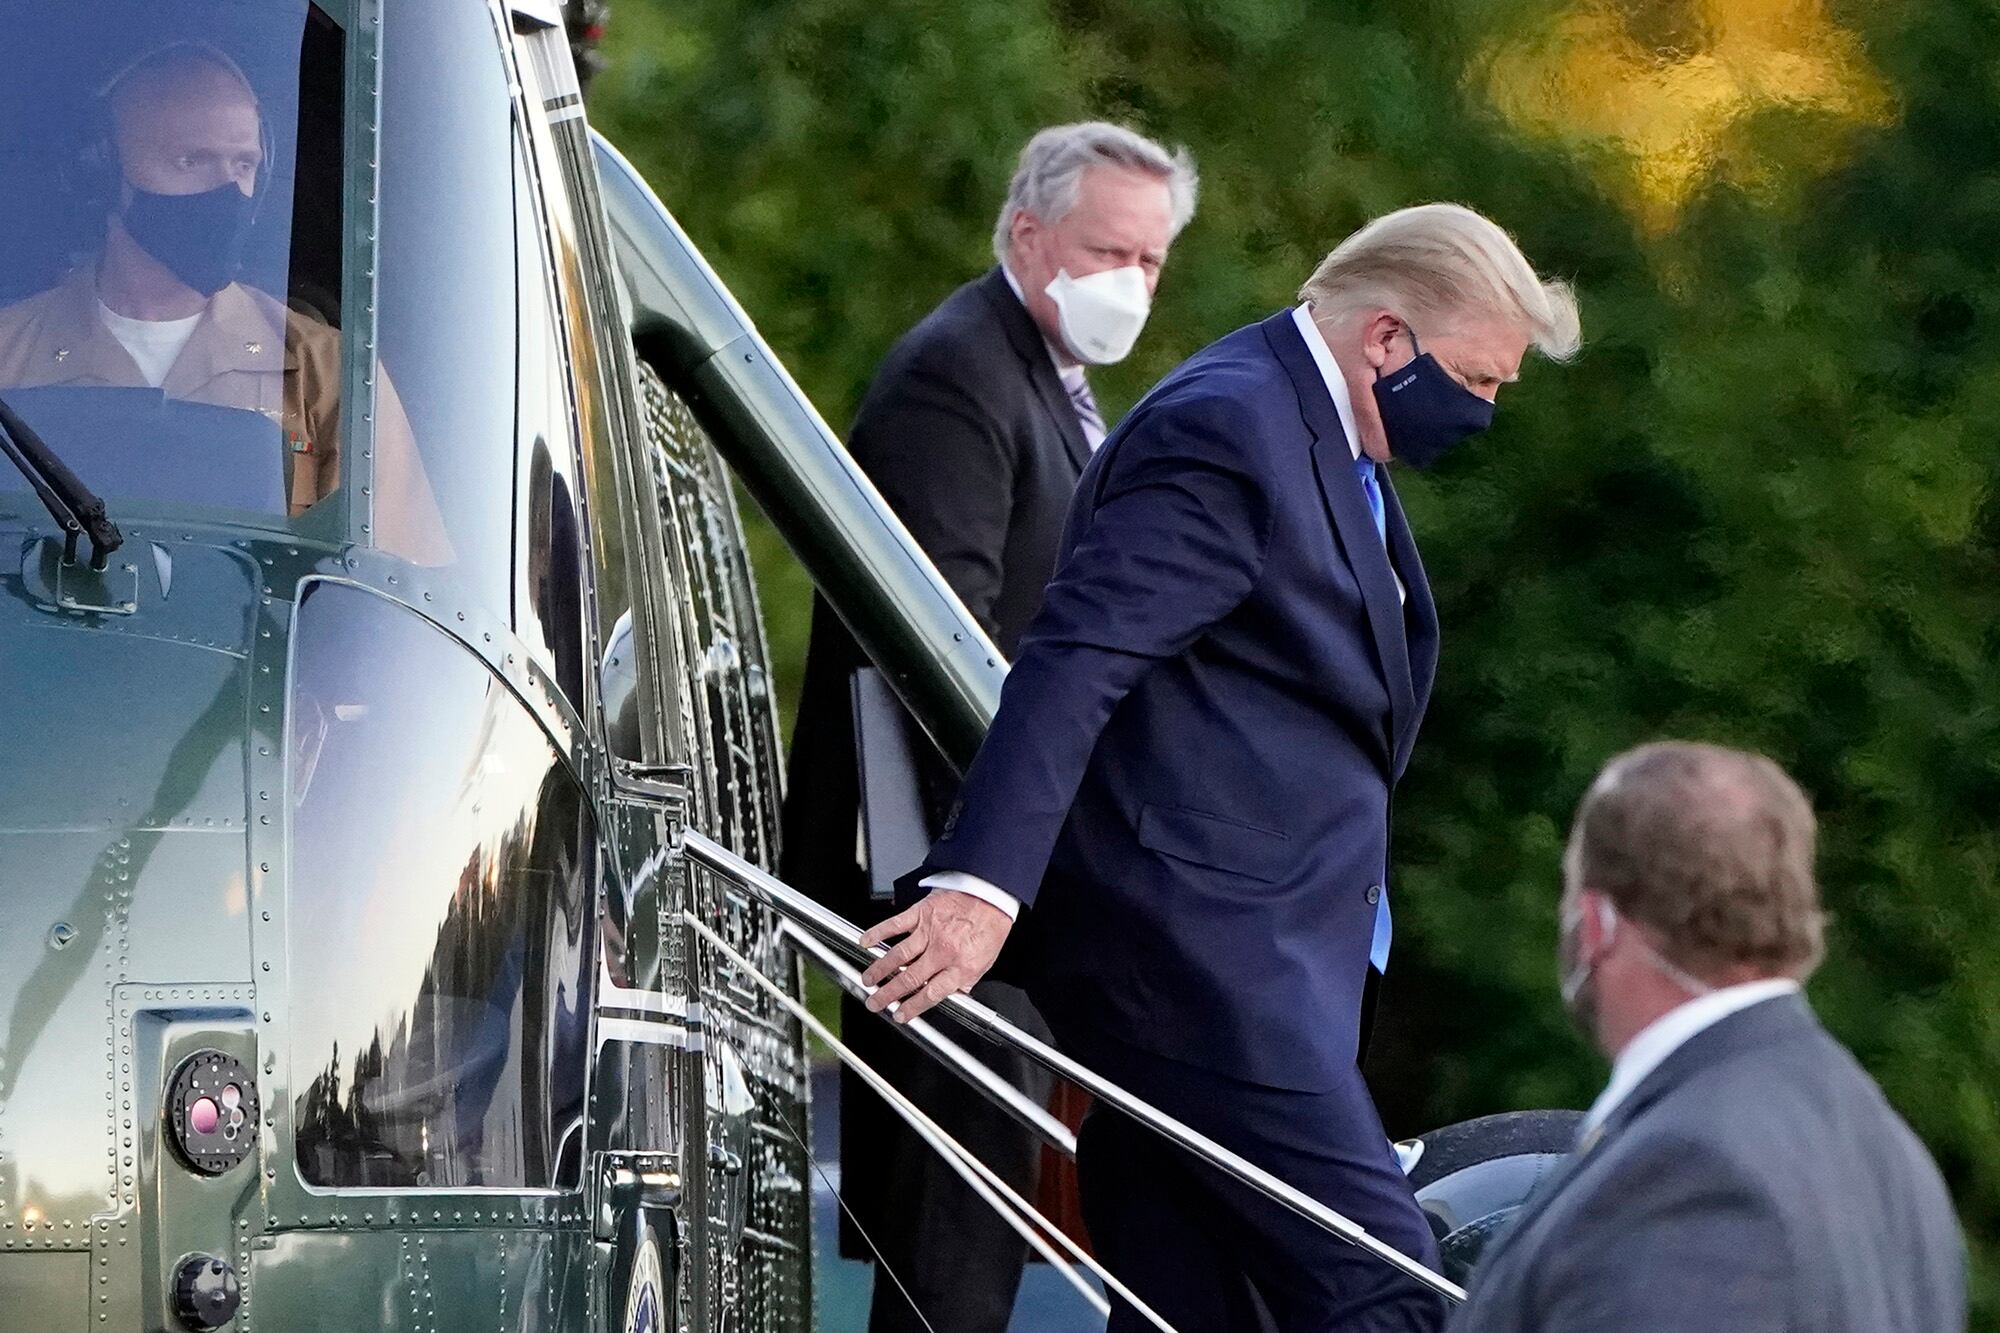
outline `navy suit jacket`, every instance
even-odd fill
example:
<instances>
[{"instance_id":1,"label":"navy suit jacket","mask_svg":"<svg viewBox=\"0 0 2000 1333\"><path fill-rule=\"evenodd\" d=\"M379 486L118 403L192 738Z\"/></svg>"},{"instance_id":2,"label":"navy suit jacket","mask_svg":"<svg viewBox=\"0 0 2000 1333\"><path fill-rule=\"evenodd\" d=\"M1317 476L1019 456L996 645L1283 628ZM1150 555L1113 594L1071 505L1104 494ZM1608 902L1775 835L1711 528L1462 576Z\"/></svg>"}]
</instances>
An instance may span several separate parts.
<instances>
[{"instance_id":1,"label":"navy suit jacket","mask_svg":"<svg viewBox=\"0 0 2000 1333\"><path fill-rule=\"evenodd\" d=\"M1409 599L1402 605L1332 400L1289 310L1226 336L1179 366L1130 413L1086 467L1066 525L1056 574L1012 664L997 717L920 875L963 870L1003 887L1026 903L1009 958L1052 1023L1082 1022L1151 1052L1263 1085L1321 1092L1353 1074L1363 981L1387 857L1391 788L1406 764L1435 672L1437 620L1415 545L1385 476L1388 544Z\"/></svg>"},{"instance_id":2,"label":"navy suit jacket","mask_svg":"<svg viewBox=\"0 0 2000 1333\"><path fill-rule=\"evenodd\" d=\"M1043 336L998 266L960 288L893 345L854 417L849 451L975 618L1005 653L1013 656L1054 572L1064 522L1090 450ZM851 682L867 657L827 602L816 595L798 715L793 730L781 837L783 877L850 919L869 925L889 914L888 905L871 899L868 881L856 865L856 825L860 795ZM930 746L918 748L919 780L930 835L938 833L956 791L958 775Z\"/></svg>"}]
</instances>

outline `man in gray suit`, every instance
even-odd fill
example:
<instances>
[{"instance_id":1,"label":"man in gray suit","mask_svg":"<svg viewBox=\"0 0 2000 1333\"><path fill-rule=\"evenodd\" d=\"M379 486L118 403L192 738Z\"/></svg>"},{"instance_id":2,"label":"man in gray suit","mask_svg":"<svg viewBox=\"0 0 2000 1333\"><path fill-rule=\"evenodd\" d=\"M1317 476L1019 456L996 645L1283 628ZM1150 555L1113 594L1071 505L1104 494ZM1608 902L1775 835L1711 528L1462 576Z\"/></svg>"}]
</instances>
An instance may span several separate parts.
<instances>
[{"instance_id":1,"label":"man in gray suit","mask_svg":"<svg viewBox=\"0 0 2000 1333\"><path fill-rule=\"evenodd\" d=\"M1578 813L1566 853L1561 948L1564 1003L1613 1064L1611 1080L1584 1120L1576 1156L1541 1189L1485 1257L1451 1329L1479 1333L1689 1330L1693 1333L1946 1333L1966 1327L1964 1244L1942 1181L1927 1152L1849 1053L1818 1024L1799 989L1822 953L1822 921L1813 874L1815 822L1802 792L1767 758L1709 746L1668 742L1619 756L1600 774Z\"/></svg>"}]
</instances>

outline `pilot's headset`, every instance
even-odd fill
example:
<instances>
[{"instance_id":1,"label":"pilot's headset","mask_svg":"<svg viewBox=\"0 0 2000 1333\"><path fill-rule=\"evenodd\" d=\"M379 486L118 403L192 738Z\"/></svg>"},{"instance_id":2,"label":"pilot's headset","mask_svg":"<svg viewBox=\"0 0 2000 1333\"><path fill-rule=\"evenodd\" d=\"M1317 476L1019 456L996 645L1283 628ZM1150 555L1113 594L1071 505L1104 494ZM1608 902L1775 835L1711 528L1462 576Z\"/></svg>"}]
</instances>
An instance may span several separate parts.
<instances>
[{"instance_id":1,"label":"pilot's headset","mask_svg":"<svg viewBox=\"0 0 2000 1333\"><path fill-rule=\"evenodd\" d=\"M230 74L241 84L257 108L261 158L253 188L253 209L260 207L267 190L274 160L273 136L253 84L236 61L210 42L185 38L148 50L119 68L94 91L85 113L86 136L77 156L67 185L87 226L97 229L120 203L125 180L116 142L115 98L126 81L143 70L170 61L204 62Z\"/></svg>"}]
</instances>

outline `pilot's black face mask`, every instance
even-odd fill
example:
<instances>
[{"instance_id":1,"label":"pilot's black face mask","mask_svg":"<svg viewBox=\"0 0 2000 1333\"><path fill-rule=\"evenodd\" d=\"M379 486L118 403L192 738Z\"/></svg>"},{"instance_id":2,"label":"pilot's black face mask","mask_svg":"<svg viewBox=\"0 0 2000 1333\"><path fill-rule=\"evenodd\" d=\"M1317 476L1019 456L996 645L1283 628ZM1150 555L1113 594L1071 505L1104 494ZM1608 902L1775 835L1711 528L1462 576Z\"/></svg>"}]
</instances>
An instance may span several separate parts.
<instances>
[{"instance_id":1,"label":"pilot's black face mask","mask_svg":"<svg viewBox=\"0 0 2000 1333\"><path fill-rule=\"evenodd\" d=\"M1431 467L1459 442L1490 427L1494 414L1494 404L1460 385L1431 355L1422 353L1413 331L1410 338L1417 355L1404 367L1378 377L1372 387L1392 456L1419 469Z\"/></svg>"},{"instance_id":2,"label":"pilot's black face mask","mask_svg":"<svg viewBox=\"0 0 2000 1333\"><path fill-rule=\"evenodd\" d=\"M187 286L208 298L235 279L241 266L255 211L255 200L231 182L200 194L166 195L134 189L122 215L124 227L136 242Z\"/></svg>"}]
</instances>

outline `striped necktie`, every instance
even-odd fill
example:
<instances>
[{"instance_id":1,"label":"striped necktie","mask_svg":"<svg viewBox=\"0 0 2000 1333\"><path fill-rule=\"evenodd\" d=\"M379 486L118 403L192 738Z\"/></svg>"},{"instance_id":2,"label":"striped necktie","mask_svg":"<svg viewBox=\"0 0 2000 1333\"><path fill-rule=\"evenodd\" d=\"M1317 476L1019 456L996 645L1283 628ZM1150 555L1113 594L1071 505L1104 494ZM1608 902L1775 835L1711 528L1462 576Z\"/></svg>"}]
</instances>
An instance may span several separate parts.
<instances>
[{"instance_id":1,"label":"striped necktie","mask_svg":"<svg viewBox=\"0 0 2000 1333\"><path fill-rule=\"evenodd\" d=\"M1065 388L1089 447L1094 452L1106 436L1106 426L1085 376L1079 372L1074 377L1064 376Z\"/></svg>"}]
</instances>

